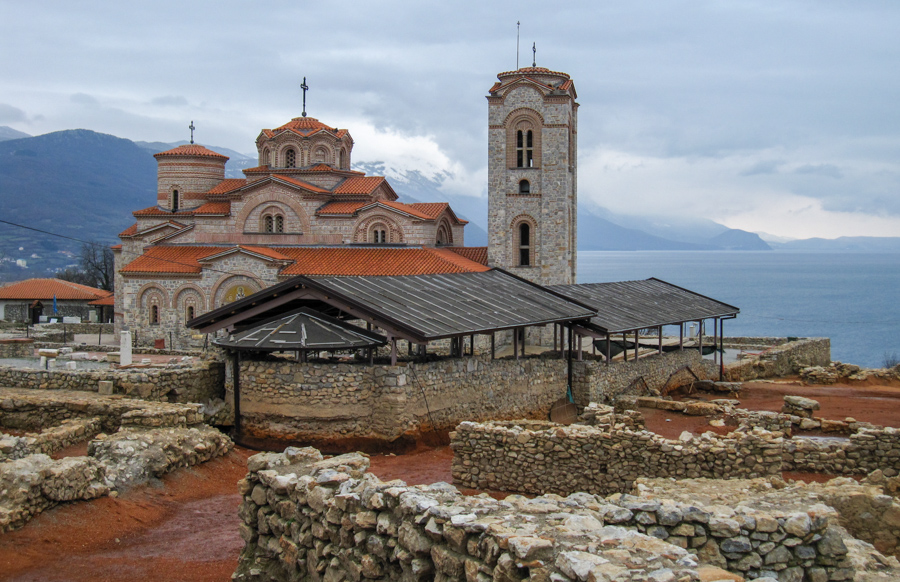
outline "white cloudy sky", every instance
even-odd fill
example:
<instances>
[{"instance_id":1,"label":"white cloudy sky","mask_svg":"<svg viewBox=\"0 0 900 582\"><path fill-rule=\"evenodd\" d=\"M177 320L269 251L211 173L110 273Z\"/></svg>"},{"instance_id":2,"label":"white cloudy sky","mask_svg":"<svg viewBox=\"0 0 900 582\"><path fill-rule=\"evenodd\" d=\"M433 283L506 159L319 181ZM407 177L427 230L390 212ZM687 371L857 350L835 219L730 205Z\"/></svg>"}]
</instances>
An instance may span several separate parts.
<instances>
[{"instance_id":1,"label":"white cloudy sky","mask_svg":"<svg viewBox=\"0 0 900 582\"><path fill-rule=\"evenodd\" d=\"M309 82L308 113L327 123L349 128L356 141L355 160L454 173L450 189L475 196L486 196L486 95L498 72L515 68L516 20L522 21L522 66L531 62L531 42L538 42L537 64L572 74L579 93L579 197L620 213L681 214L711 218L732 227L793 237L859 235L900 237L900 2L856 0L589 1L431 2L417 0L382 2L230 1L80 2L2 2L0 13L0 123L31 134L82 127L136 140L175 141L188 138L187 124L195 121L198 141L250 153L260 128L278 126L301 112L299 84L304 75Z\"/></svg>"}]
</instances>

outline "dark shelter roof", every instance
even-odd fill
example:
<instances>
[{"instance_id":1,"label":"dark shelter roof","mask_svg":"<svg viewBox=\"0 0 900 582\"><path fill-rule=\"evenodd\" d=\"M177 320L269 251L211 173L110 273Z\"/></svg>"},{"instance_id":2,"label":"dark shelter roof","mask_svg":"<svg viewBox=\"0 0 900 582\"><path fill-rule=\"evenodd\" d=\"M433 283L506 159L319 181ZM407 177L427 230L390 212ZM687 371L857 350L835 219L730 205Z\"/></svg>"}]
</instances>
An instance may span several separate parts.
<instances>
[{"instance_id":1,"label":"dark shelter roof","mask_svg":"<svg viewBox=\"0 0 900 582\"><path fill-rule=\"evenodd\" d=\"M586 320L596 314L595 310L497 268L485 272L429 275L358 277L296 277L189 321L187 326L207 333L218 329L243 327L302 306L335 307L351 317L368 319L384 329L419 343L443 338L558 322Z\"/></svg>"},{"instance_id":2,"label":"dark shelter roof","mask_svg":"<svg viewBox=\"0 0 900 582\"><path fill-rule=\"evenodd\" d=\"M562 295L597 308L597 313L590 321L590 326L605 333L618 333L709 318L735 316L740 309L655 278L645 280L603 283L551 286L547 288Z\"/></svg>"},{"instance_id":3,"label":"dark shelter roof","mask_svg":"<svg viewBox=\"0 0 900 582\"><path fill-rule=\"evenodd\" d=\"M257 325L251 329L232 334L228 339L216 340L216 344L224 347L241 350L266 351L325 350L345 350L363 348L386 344L386 338L307 308L302 308L274 318Z\"/></svg>"}]
</instances>

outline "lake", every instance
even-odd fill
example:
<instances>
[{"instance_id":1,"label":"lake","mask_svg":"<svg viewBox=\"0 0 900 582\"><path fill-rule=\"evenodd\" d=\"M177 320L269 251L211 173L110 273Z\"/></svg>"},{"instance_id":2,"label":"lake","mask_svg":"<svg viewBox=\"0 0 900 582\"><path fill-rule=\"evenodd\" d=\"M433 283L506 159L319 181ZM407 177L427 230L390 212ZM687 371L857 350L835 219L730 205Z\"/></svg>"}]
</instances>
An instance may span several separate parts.
<instances>
[{"instance_id":1,"label":"lake","mask_svg":"<svg viewBox=\"0 0 900 582\"><path fill-rule=\"evenodd\" d=\"M587 283L644 279L654 277L738 307L741 311L736 320L725 321L725 336L770 336L831 337L832 359L867 367L882 367L887 356L900 356L900 253L842 253L763 251L579 251L578 256L578 283Z\"/></svg>"}]
</instances>

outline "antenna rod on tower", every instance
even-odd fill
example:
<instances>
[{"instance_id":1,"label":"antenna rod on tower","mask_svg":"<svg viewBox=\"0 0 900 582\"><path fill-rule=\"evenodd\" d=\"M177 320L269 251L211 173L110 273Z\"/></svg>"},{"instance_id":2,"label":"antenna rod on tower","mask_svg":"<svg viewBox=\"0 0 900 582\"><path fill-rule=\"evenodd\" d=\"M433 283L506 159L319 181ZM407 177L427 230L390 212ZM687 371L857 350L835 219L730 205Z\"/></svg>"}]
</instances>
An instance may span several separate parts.
<instances>
[{"instance_id":1,"label":"antenna rod on tower","mask_svg":"<svg viewBox=\"0 0 900 582\"><path fill-rule=\"evenodd\" d=\"M520 69L519 68L519 58L520 52L519 48L520 28L520 21L517 21L517 47L516 66L516 70Z\"/></svg>"}]
</instances>

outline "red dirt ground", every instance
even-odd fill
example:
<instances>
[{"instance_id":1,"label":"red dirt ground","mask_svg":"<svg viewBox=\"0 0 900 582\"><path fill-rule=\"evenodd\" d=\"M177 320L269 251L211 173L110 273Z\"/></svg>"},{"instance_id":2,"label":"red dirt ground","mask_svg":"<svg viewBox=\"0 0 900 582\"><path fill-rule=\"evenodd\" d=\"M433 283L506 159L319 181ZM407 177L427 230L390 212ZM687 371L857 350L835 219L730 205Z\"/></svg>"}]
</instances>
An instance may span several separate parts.
<instances>
[{"instance_id":1,"label":"red dirt ground","mask_svg":"<svg viewBox=\"0 0 900 582\"><path fill-rule=\"evenodd\" d=\"M0 580L63 582L140 580L151 581L229 581L243 544L238 535L237 508L240 502L235 483L246 475L246 458L255 452L238 447L226 457L164 477L160 482L136 488L117 497L63 505L42 513L19 531L0 535ZM756 410L780 410L784 393L813 397L821 403L820 417L835 419L852 418L890 426L900 426L900 387L864 386L803 387L796 384L748 383L739 397L743 407ZM399 478L411 484L451 481L450 467L453 452L446 446L433 447L421 446L403 455L371 455L371 471L384 480ZM677 438L684 429L698 434L711 429L704 419L655 410L644 410L649 429L671 438ZM785 475L791 478L812 478L804 475ZM78 448L63 453L79 454ZM716 397L702 394L706 400Z\"/></svg>"}]
</instances>

